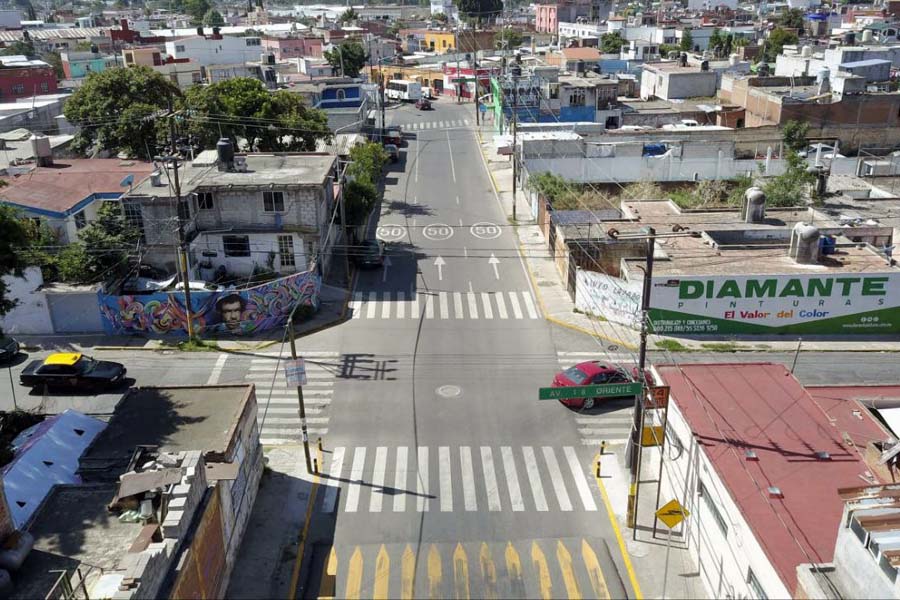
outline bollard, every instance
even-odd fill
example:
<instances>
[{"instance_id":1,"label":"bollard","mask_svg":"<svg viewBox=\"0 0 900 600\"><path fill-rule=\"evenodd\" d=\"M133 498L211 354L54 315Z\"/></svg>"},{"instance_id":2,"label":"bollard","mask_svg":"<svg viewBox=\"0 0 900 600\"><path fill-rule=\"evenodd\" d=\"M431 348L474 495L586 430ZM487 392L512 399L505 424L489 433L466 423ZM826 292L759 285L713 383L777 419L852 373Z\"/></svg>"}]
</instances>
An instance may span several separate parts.
<instances>
[{"instance_id":1,"label":"bollard","mask_svg":"<svg viewBox=\"0 0 900 600\"><path fill-rule=\"evenodd\" d=\"M600 451L601 455L606 453L605 452L607 447L607 443L606 440L602 440L604 441L601 441L601 446Z\"/></svg>"},{"instance_id":2,"label":"bollard","mask_svg":"<svg viewBox=\"0 0 900 600\"><path fill-rule=\"evenodd\" d=\"M318 437L317 443L319 452L320 451L323 451L323 445L322 438L320 437Z\"/></svg>"},{"instance_id":3,"label":"bollard","mask_svg":"<svg viewBox=\"0 0 900 600\"><path fill-rule=\"evenodd\" d=\"M317 474L318 474L318 460L317 458L313 458L313 472Z\"/></svg>"},{"instance_id":4,"label":"bollard","mask_svg":"<svg viewBox=\"0 0 900 600\"><path fill-rule=\"evenodd\" d=\"M596 464L596 477L599 478L601 477L601 461L598 457Z\"/></svg>"}]
</instances>

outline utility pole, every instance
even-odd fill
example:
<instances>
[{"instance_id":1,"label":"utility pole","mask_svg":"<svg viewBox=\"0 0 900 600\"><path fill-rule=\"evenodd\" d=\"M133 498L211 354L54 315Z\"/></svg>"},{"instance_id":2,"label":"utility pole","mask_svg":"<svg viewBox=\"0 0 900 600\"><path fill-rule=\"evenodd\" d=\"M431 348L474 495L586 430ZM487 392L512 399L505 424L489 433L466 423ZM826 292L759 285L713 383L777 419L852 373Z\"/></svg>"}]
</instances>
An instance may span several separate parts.
<instances>
[{"instance_id":1,"label":"utility pole","mask_svg":"<svg viewBox=\"0 0 900 600\"><path fill-rule=\"evenodd\" d=\"M304 399L302 386L298 381L297 389L299 412L306 467L308 473L313 473L309 444L307 424ZM291 312L288 318L288 329L292 359L296 361L298 357L297 354L293 322L295 310L301 305L298 303Z\"/></svg>"},{"instance_id":2,"label":"utility pole","mask_svg":"<svg viewBox=\"0 0 900 600\"><path fill-rule=\"evenodd\" d=\"M518 105L518 84L521 73L521 67L517 64L512 66L513 90L513 135L512 154L513 168L512 197L512 216L514 223L516 220L516 207L517 167L517 137Z\"/></svg>"},{"instance_id":3,"label":"utility pole","mask_svg":"<svg viewBox=\"0 0 900 600\"><path fill-rule=\"evenodd\" d=\"M654 227L646 227L646 248L647 256L644 277L642 294L640 343L638 363L638 380L644 384L641 391L635 398L633 427L627 454L631 477L627 508L627 524L636 531L639 493L639 485L643 427L643 405L647 382L645 378L646 356L646 349L653 270L656 233Z\"/></svg>"},{"instance_id":4,"label":"utility pole","mask_svg":"<svg viewBox=\"0 0 900 600\"><path fill-rule=\"evenodd\" d=\"M184 286L185 304L185 311L187 322L187 330L189 339L194 339L195 335L191 300L190 283L187 260L188 248L185 235L181 204L181 191L178 171L179 165L177 154L176 133L174 117L175 116L170 102L169 111L169 128L171 148L171 157L163 160L171 160L173 169L173 179L178 227L177 226L178 242L178 261L180 276Z\"/></svg>"},{"instance_id":5,"label":"utility pole","mask_svg":"<svg viewBox=\"0 0 900 600\"><path fill-rule=\"evenodd\" d=\"M454 40L456 55L456 62L457 66L456 71L456 80L457 104L461 103L462 86L462 82L460 68L460 62L459 58L460 54L459 39L459 24L458 22L455 31L455 42Z\"/></svg>"},{"instance_id":6,"label":"utility pole","mask_svg":"<svg viewBox=\"0 0 900 600\"><path fill-rule=\"evenodd\" d=\"M477 30L477 21L476 19L473 37L473 63L474 85L474 98L476 122L476 126L480 126L479 103L479 82L477 56L478 49Z\"/></svg>"}]
</instances>

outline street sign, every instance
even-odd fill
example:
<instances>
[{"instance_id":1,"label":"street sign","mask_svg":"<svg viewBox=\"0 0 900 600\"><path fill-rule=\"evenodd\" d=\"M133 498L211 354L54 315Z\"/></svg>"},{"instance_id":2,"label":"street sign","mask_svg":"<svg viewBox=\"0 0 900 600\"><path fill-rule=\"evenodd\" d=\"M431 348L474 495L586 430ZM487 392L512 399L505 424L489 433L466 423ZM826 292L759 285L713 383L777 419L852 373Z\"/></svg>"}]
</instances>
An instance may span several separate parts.
<instances>
[{"instance_id":1,"label":"street sign","mask_svg":"<svg viewBox=\"0 0 900 600\"><path fill-rule=\"evenodd\" d=\"M670 530L674 528L686 518L690 515L689 511L685 508L675 499L673 499L658 510L656 515Z\"/></svg>"},{"instance_id":2,"label":"street sign","mask_svg":"<svg viewBox=\"0 0 900 600\"><path fill-rule=\"evenodd\" d=\"M647 409L662 409L667 408L669 398L670 388L669 386L650 386L648 390L648 396L644 406Z\"/></svg>"},{"instance_id":3,"label":"street sign","mask_svg":"<svg viewBox=\"0 0 900 600\"><path fill-rule=\"evenodd\" d=\"M652 447L662 445L664 437L663 432L663 426L645 426L643 429L641 442L643 447Z\"/></svg>"},{"instance_id":4,"label":"street sign","mask_svg":"<svg viewBox=\"0 0 900 600\"><path fill-rule=\"evenodd\" d=\"M485 112L489 109L488 108L486 105L482 104L480 104L479 108L480 112L484 113Z\"/></svg>"},{"instance_id":5,"label":"street sign","mask_svg":"<svg viewBox=\"0 0 900 600\"><path fill-rule=\"evenodd\" d=\"M303 358L298 358L294 360L288 360L285 364L285 374L288 385L297 386L307 385L307 378L305 368L305 362Z\"/></svg>"},{"instance_id":6,"label":"street sign","mask_svg":"<svg viewBox=\"0 0 900 600\"><path fill-rule=\"evenodd\" d=\"M642 384L637 382L632 383L614 384L604 384L580 386L539 388L539 400L553 400L579 398L614 397L627 396L632 396L641 392Z\"/></svg>"}]
</instances>

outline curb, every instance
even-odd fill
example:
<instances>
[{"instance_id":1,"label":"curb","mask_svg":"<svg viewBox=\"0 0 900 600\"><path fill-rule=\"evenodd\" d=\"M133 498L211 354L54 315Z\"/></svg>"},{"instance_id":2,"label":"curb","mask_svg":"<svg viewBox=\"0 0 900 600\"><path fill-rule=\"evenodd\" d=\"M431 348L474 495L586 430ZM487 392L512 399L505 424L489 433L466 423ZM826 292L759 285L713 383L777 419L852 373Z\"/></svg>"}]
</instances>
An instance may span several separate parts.
<instances>
[{"instance_id":1,"label":"curb","mask_svg":"<svg viewBox=\"0 0 900 600\"><path fill-rule=\"evenodd\" d=\"M635 600L643 600L643 596L637 576L633 566L618 522L605 487L600 476L595 473L595 477L596 483L600 491L603 502L618 545L623 562L628 574ZM601 454L596 454L594 458L594 463L598 463L601 459Z\"/></svg>"}]
</instances>

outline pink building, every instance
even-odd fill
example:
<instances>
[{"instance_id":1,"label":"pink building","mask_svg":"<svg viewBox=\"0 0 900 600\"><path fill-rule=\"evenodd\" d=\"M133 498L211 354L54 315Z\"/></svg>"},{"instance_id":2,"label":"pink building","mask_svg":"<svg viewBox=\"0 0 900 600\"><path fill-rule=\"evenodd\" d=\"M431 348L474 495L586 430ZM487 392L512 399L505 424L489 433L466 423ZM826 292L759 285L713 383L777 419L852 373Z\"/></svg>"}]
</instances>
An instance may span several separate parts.
<instances>
[{"instance_id":1,"label":"pink building","mask_svg":"<svg viewBox=\"0 0 900 600\"><path fill-rule=\"evenodd\" d=\"M289 38L281 37L263 37L261 40L262 52L274 54L276 60L284 60L292 58L305 57L321 57L323 41L321 38L313 37L293 37Z\"/></svg>"},{"instance_id":2,"label":"pink building","mask_svg":"<svg viewBox=\"0 0 900 600\"><path fill-rule=\"evenodd\" d=\"M557 5L553 4L540 4L535 7L536 11L535 29L539 33L557 33L558 29L558 21L557 17L558 9Z\"/></svg>"}]
</instances>

